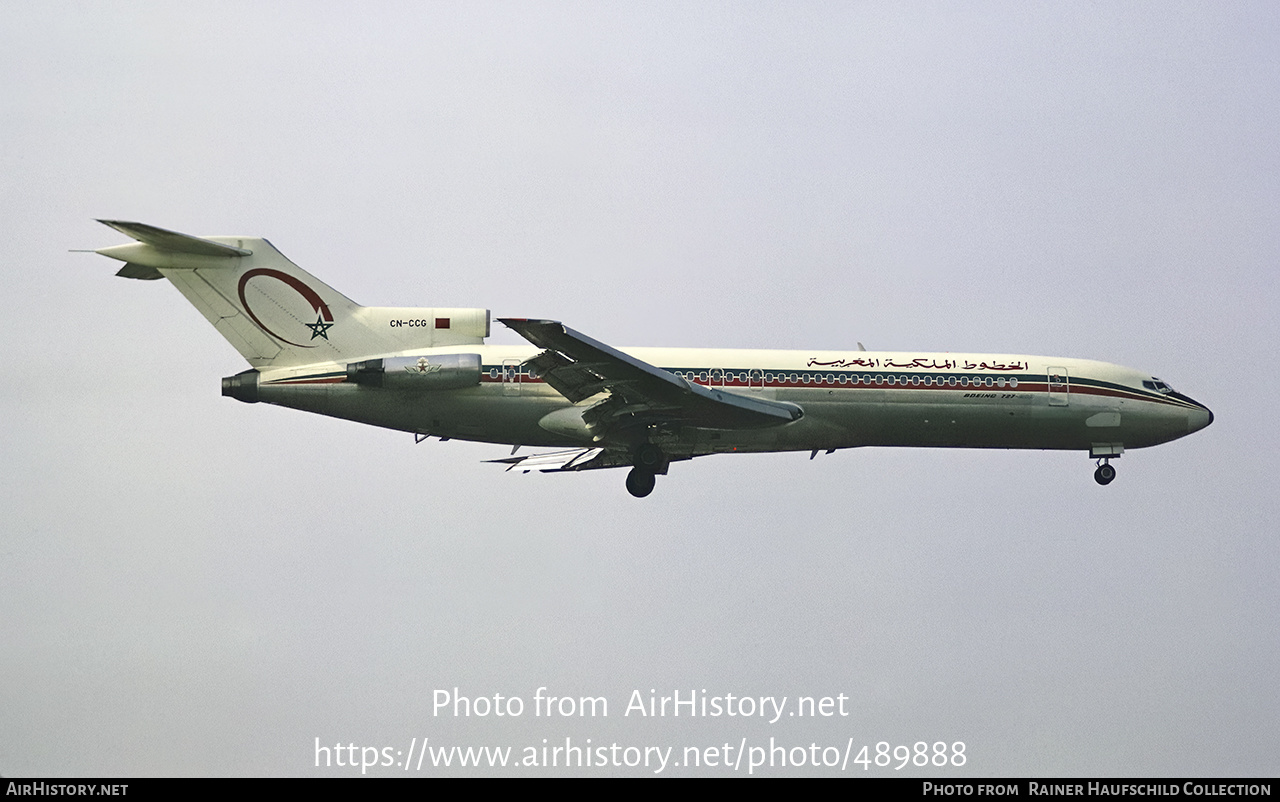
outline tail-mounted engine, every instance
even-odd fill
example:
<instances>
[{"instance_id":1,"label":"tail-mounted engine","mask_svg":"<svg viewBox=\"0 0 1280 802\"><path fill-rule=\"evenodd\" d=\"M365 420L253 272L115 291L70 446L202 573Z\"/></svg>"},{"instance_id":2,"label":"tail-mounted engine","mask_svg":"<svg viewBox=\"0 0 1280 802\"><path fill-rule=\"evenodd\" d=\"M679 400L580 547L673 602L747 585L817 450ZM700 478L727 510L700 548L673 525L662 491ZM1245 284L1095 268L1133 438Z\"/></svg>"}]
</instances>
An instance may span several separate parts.
<instances>
[{"instance_id":1,"label":"tail-mounted engine","mask_svg":"<svg viewBox=\"0 0 1280 802\"><path fill-rule=\"evenodd\" d=\"M222 396L231 397L246 403L255 403L260 400L259 389L259 379L260 373L254 368L229 377L225 377L221 379Z\"/></svg>"},{"instance_id":2,"label":"tail-mounted engine","mask_svg":"<svg viewBox=\"0 0 1280 802\"><path fill-rule=\"evenodd\" d=\"M458 389L478 385L481 378L481 357L477 354L434 354L429 356L380 358L347 364L347 380L363 386L396 389L445 390Z\"/></svg>"}]
</instances>

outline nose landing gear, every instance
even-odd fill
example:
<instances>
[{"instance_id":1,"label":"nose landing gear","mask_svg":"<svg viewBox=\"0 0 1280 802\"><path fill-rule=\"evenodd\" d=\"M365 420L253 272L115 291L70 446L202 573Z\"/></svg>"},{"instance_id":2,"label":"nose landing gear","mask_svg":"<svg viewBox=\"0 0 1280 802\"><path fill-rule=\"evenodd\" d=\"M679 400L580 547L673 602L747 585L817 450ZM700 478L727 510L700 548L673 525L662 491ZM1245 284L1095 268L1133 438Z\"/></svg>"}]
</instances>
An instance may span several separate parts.
<instances>
[{"instance_id":1,"label":"nose landing gear","mask_svg":"<svg viewBox=\"0 0 1280 802\"><path fill-rule=\"evenodd\" d=\"M1109 459L1103 458L1099 462L1094 474L1095 481L1100 485L1105 486L1114 480L1116 476L1116 469L1109 464Z\"/></svg>"}]
</instances>

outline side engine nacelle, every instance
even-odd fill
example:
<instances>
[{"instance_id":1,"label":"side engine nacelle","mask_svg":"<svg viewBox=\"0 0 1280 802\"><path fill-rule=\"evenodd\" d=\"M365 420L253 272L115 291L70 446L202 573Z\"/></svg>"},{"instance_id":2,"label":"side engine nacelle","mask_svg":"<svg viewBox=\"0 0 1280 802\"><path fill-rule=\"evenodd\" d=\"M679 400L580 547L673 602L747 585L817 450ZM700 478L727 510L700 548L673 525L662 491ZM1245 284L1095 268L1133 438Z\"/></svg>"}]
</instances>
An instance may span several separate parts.
<instances>
[{"instance_id":1,"label":"side engine nacelle","mask_svg":"<svg viewBox=\"0 0 1280 802\"><path fill-rule=\"evenodd\" d=\"M347 364L347 380L362 386L414 390L444 390L459 389L479 385L481 378L481 358L479 354L438 354L418 356L380 358Z\"/></svg>"}]
</instances>

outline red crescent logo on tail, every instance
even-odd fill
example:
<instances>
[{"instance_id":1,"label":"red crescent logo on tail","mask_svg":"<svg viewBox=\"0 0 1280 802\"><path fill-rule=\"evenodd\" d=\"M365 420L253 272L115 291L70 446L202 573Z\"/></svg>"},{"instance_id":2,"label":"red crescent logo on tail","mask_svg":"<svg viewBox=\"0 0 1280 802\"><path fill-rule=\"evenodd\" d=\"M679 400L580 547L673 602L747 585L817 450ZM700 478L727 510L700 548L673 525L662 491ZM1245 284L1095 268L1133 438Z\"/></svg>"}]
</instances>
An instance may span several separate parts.
<instances>
[{"instance_id":1,"label":"red crescent logo on tail","mask_svg":"<svg viewBox=\"0 0 1280 802\"><path fill-rule=\"evenodd\" d=\"M316 346L293 342L271 330L254 314L246 298L245 292L248 281L253 278L263 276L279 280L293 289L305 299L317 313L317 322L313 324L303 324L312 329L312 340L318 336L328 340L327 331L332 326L334 318L328 306L316 292L296 277L274 269L258 268L246 272L240 279L238 286L238 294L241 305L248 316L262 331L279 340L298 347L311 348Z\"/></svg>"}]
</instances>

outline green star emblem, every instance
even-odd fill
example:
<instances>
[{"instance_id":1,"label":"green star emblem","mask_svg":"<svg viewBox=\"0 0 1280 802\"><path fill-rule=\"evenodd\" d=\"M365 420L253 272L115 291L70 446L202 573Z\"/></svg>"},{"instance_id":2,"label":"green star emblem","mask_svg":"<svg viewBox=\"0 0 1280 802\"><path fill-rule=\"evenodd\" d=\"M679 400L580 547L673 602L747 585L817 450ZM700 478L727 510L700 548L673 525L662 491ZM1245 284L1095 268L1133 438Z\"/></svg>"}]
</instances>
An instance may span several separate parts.
<instances>
[{"instance_id":1,"label":"green star emblem","mask_svg":"<svg viewBox=\"0 0 1280 802\"><path fill-rule=\"evenodd\" d=\"M323 318L318 312L317 321L313 324L303 324L312 330L312 334L311 339L313 340L318 336L328 340L327 330L335 324L324 322Z\"/></svg>"}]
</instances>

